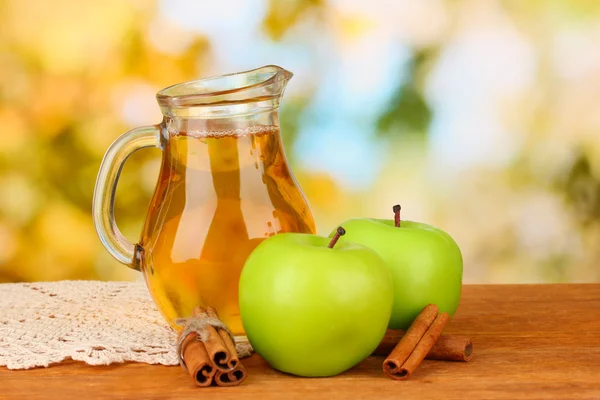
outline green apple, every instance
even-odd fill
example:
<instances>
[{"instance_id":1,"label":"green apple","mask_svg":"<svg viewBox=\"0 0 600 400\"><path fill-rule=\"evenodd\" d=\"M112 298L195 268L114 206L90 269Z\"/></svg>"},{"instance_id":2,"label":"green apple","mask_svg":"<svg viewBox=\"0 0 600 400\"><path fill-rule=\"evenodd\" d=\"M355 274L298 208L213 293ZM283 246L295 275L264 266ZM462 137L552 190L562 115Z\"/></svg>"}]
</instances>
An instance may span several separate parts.
<instances>
[{"instance_id":1,"label":"green apple","mask_svg":"<svg viewBox=\"0 0 600 400\"><path fill-rule=\"evenodd\" d=\"M389 327L395 329L406 329L425 306L431 303L438 305L440 312L448 312L452 317L458 306L461 293L463 265L461 252L457 244L449 234L433 226L418 222L400 221L400 206L394 206L395 220L371 219L352 219L342 224L348 233L340 241L340 243L354 242L371 248L385 260L392 274L395 296Z\"/></svg>"},{"instance_id":2,"label":"green apple","mask_svg":"<svg viewBox=\"0 0 600 400\"><path fill-rule=\"evenodd\" d=\"M393 298L393 288L389 270L382 259L371 249L349 242L335 244L336 238L330 242L328 238L309 234L291 233L282 233L266 239L251 253L242 270L239 285L239 301L242 324L249 340L255 350L275 369L295 375L313 377L336 375L352 367L370 355L382 340L390 318Z\"/></svg>"}]
</instances>

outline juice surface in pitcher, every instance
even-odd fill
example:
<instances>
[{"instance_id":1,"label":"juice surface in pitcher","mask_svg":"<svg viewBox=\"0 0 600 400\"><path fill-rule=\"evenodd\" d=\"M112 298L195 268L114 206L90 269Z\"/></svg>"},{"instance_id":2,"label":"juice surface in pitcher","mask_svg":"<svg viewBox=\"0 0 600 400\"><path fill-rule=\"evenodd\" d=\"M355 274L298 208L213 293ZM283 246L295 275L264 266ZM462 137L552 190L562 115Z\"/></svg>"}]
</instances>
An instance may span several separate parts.
<instances>
[{"instance_id":1,"label":"juice surface in pitcher","mask_svg":"<svg viewBox=\"0 0 600 400\"><path fill-rule=\"evenodd\" d=\"M176 318L190 316L195 306L213 306L233 334L243 334L238 305L238 283L241 270L249 254L261 241L277 233L286 232L315 233L315 225L306 201L291 173L284 154L277 126L254 126L233 131L191 132L183 131L171 134L166 142L165 153L157 187L150 205L140 244L144 249L142 267L147 284L157 306L171 326L178 329L174 322Z\"/></svg>"}]
</instances>

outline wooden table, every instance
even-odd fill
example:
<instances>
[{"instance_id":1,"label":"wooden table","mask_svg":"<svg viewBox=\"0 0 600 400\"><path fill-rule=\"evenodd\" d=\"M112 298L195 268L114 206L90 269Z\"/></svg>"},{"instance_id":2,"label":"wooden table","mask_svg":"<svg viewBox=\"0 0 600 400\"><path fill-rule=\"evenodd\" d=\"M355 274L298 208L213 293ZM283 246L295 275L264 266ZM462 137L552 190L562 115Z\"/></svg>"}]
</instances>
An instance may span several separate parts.
<instances>
[{"instance_id":1,"label":"wooden table","mask_svg":"<svg viewBox=\"0 0 600 400\"><path fill-rule=\"evenodd\" d=\"M600 284L581 285L465 285L461 307L445 332L472 336L475 356L469 363L433 361L425 360L409 381L392 381L384 376L381 369L382 357L371 357L338 377L305 379L289 376L272 370L256 355L243 362L250 374L240 387L196 389L189 378L180 368L134 364L92 367L79 363L69 362L48 368L25 371L11 371L0 367L0 399L65 399L71 397L83 399L105 398L142 399L275 399L449 399L600 399Z\"/></svg>"}]
</instances>

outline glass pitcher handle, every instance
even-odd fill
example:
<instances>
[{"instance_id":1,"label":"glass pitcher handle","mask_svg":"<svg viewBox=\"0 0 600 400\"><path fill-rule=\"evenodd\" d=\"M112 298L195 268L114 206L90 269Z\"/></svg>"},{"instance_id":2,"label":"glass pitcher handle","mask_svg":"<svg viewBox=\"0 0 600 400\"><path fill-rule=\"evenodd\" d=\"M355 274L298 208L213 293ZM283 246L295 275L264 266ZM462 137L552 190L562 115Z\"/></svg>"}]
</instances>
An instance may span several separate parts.
<instances>
[{"instance_id":1,"label":"glass pitcher handle","mask_svg":"<svg viewBox=\"0 0 600 400\"><path fill-rule=\"evenodd\" d=\"M114 216L114 206L117 183L124 164L128 157L139 149L151 147L161 147L160 137L161 129L159 125L146 126L130 130L122 135L114 141L107 151L101 164L98 175L94 192L92 210L94 224L98 235L103 245L112 256L120 262L136 270L140 271L140 263L138 259L139 246L128 241L118 229Z\"/></svg>"}]
</instances>

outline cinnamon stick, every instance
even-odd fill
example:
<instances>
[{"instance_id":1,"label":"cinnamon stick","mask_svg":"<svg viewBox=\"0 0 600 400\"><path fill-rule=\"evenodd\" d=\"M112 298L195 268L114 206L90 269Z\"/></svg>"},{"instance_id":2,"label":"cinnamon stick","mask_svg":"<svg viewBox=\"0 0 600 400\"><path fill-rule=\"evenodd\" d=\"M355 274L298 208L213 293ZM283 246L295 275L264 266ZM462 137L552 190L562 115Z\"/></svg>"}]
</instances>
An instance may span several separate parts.
<instances>
[{"instance_id":1,"label":"cinnamon stick","mask_svg":"<svg viewBox=\"0 0 600 400\"><path fill-rule=\"evenodd\" d=\"M431 350L427 355L426 358L431 360L454 361L462 361L466 362L470 360L472 356L473 346L471 339L469 337L449 335L441 335Z\"/></svg>"},{"instance_id":2,"label":"cinnamon stick","mask_svg":"<svg viewBox=\"0 0 600 400\"><path fill-rule=\"evenodd\" d=\"M219 371L216 373L214 381L219 386L236 386L240 384L245 380L247 375L245 369L240 362L237 367L229 372Z\"/></svg>"},{"instance_id":3,"label":"cinnamon stick","mask_svg":"<svg viewBox=\"0 0 600 400\"><path fill-rule=\"evenodd\" d=\"M471 359L473 347L471 339L469 337L457 335L441 335L431 350L426 356L425 359L448 361L468 361ZM386 356L390 354L401 339L405 335L405 331L389 329L386 333L382 341L372 354L376 356Z\"/></svg>"},{"instance_id":4,"label":"cinnamon stick","mask_svg":"<svg viewBox=\"0 0 600 400\"><path fill-rule=\"evenodd\" d=\"M394 379L406 379L411 376L418 366L424 359L427 354L432 348L444 329L445 325L449 322L450 318L448 314L444 312L438 315L434 321L419 342L408 358L401 367L393 371L389 367L386 371L386 367L395 366L395 364L386 360L384 364L384 370L388 375Z\"/></svg>"},{"instance_id":5,"label":"cinnamon stick","mask_svg":"<svg viewBox=\"0 0 600 400\"><path fill-rule=\"evenodd\" d=\"M232 339L229 333L223 329L217 328L218 333L226 347L229 358L226 362L227 367L232 370L237 367L239 363L239 359L238 354ZM206 310L209 317L217 319L219 318L216 310L212 307L207 307Z\"/></svg>"},{"instance_id":6,"label":"cinnamon stick","mask_svg":"<svg viewBox=\"0 0 600 400\"><path fill-rule=\"evenodd\" d=\"M235 368L238 362L237 361L231 362L231 354L221 336L217 331L217 329L211 325L206 325L205 330L207 334L207 337L204 341L204 345L208 354L214 365L217 369L226 372L230 371ZM200 307L195 308L193 313L195 317L204 318L209 317L207 309Z\"/></svg>"},{"instance_id":7,"label":"cinnamon stick","mask_svg":"<svg viewBox=\"0 0 600 400\"><path fill-rule=\"evenodd\" d=\"M197 386L202 387L210 386L213 380L216 370L213 366L203 343L197 339L197 334L192 333L185 338L182 345L182 354L185 366L188 372Z\"/></svg>"},{"instance_id":8,"label":"cinnamon stick","mask_svg":"<svg viewBox=\"0 0 600 400\"><path fill-rule=\"evenodd\" d=\"M231 336L218 317L216 310L212 308L198 307L194 309L192 317L178 320L178 325L183 326L183 330L178 334L177 346L182 365L193 379L197 386L204 387L214 384L221 386L234 386L239 384L245 379L247 374L241 363Z\"/></svg>"},{"instance_id":9,"label":"cinnamon stick","mask_svg":"<svg viewBox=\"0 0 600 400\"><path fill-rule=\"evenodd\" d=\"M439 311L438 305L430 304L423 309L412 323L405 334L391 353L386 359L384 363L384 371L389 374L395 374L408 358L437 316Z\"/></svg>"},{"instance_id":10,"label":"cinnamon stick","mask_svg":"<svg viewBox=\"0 0 600 400\"><path fill-rule=\"evenodd\" d=\"M446 312L438 315L439 309L436 305L430 304L424 308L413 322L398 344L384 362L383 367L384 372L393 379L407 379L414 371L433 347L450 318Z\"/></svg>"}]
</instances>

